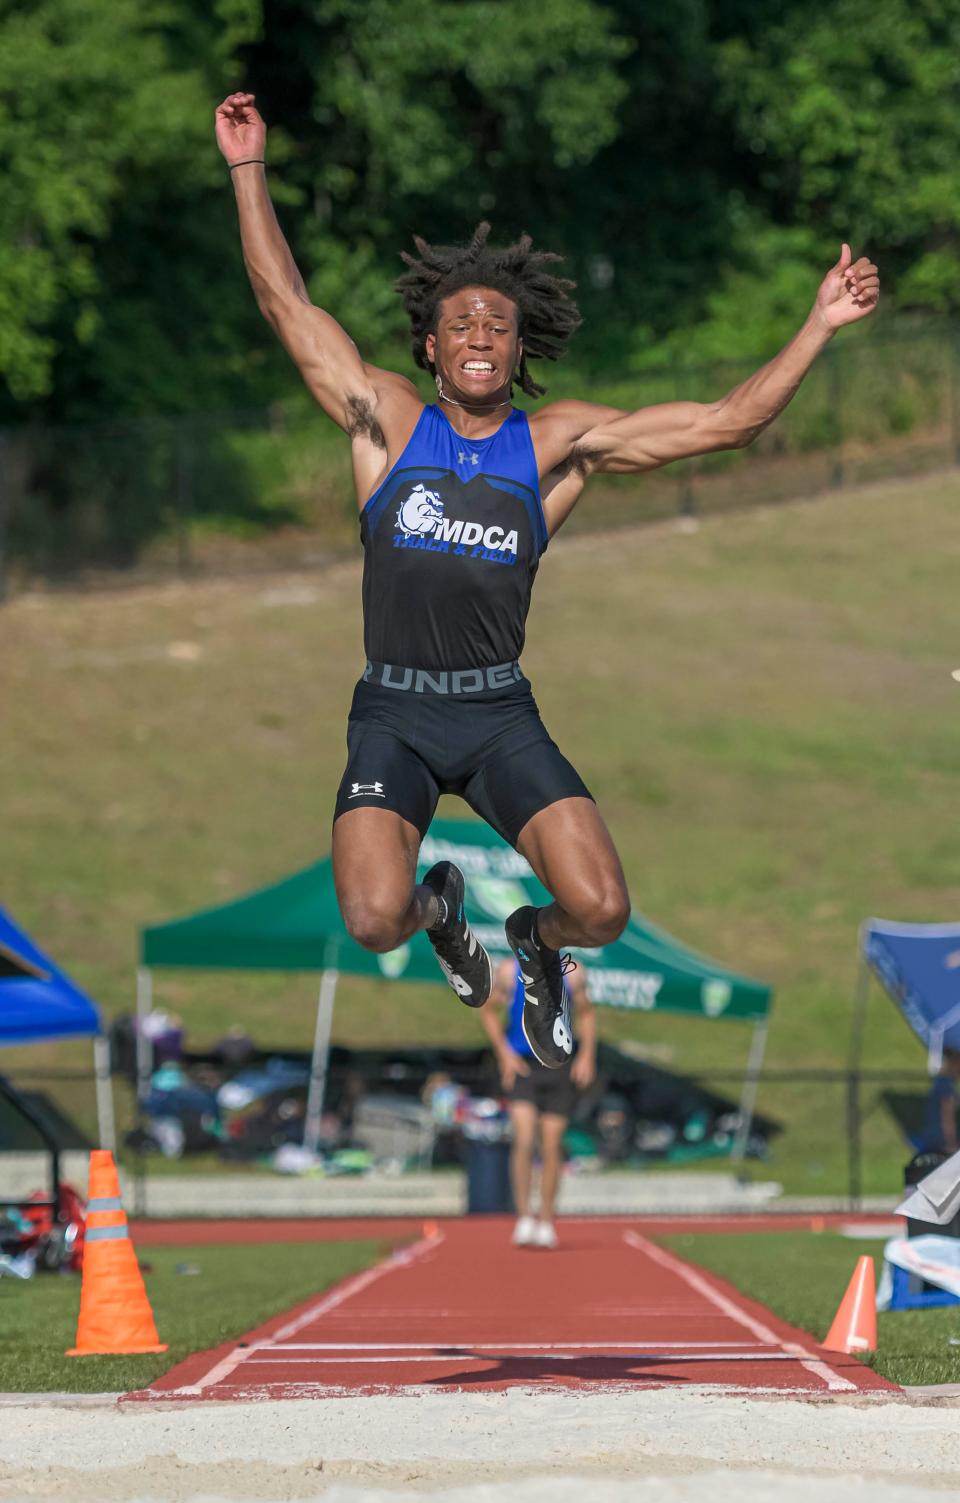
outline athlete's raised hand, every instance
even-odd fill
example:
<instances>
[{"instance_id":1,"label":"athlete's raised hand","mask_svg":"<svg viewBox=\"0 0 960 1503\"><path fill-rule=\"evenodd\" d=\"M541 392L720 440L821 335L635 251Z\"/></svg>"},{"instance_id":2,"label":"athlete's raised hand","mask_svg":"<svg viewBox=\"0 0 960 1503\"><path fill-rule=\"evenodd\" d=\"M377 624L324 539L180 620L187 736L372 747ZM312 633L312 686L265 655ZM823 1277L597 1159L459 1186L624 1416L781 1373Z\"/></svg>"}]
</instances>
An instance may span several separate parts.
<instances>
[{"instance_id":1,"label":"athlete's raised hand","mask_svg":"<svg viewBox=\"0 0 960 1503\"><path fill-rule=\"evenodd\" d=\"M265 155L266 125L255 106L255 96L249 93L237 92L228 96L216 110L216 139L221 152L230 165L253 159L263 159Z\"/></svg>"},{"instance_id":2,"label":"athlete's raised hand","mask_svg":"<svg viewBox=\"0 0 960 1503\"><path fill-rule=\"evenodd\" d=\"M835 329L868 316L878 304L880 284L878 269L867 257L860 257L854 264L850 246L844 243L837 263L828 273L820 287L816 301L816 308L829 327Z\"/></svg>"}]
</instances>

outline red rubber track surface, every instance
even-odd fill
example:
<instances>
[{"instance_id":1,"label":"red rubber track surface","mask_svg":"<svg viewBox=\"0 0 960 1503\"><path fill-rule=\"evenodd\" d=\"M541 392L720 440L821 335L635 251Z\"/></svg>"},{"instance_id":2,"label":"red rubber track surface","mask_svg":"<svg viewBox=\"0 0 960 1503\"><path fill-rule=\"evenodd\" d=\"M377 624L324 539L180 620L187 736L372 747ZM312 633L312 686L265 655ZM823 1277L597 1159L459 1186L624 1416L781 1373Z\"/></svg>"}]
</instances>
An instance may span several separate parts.
<instances>
[{"instance_id":1,"label":"red rubber track surface","mask_svg":"<svg viewBox=\"0 0 960 1503\"><path fill-rule=\"evenodd\" d=\"M281 1399L424 1390L500 1390L511 1386L576 1388L710 1385L737 1392L801 1392L825 1396L894 1388L853 1358L824 1352L807 1336L717 1279L651 1242L636 1220L568 1220L560 1223L561 1245L555 1253L513 1248L509 1240L512 1223L504 1218L474 1218L431 1225L428 1235L393 1252L386 1260L235 1341L185 1360L135 1399Z\"/></svg>"},{"instance_id":2,"label":"red rubber track surface","mask_svg":"<svg viewBox=\"0 0 960 1503\"><path fill-rule=\"evenodd\" d=\"M366 1217L362 1218L328 1218L135 1220L130 1223L133 1240L138 1246L188 1246L354 1240L413 1241L422 1233L423 1217L392 1218ZM821 1230L854 1222L859 1225L890 1223L891 1216L869 1213L832 1212L818 1215L810 1213L724 1216L644 1216L578 1217L564 1218L560 1226L613 1225L633 1228L654 1235L706 1232L750 1233L758 1231ZM440 1218L434 1223L441 1230L459 1223L462 1218Z\"/></svg>"}]
</instances>

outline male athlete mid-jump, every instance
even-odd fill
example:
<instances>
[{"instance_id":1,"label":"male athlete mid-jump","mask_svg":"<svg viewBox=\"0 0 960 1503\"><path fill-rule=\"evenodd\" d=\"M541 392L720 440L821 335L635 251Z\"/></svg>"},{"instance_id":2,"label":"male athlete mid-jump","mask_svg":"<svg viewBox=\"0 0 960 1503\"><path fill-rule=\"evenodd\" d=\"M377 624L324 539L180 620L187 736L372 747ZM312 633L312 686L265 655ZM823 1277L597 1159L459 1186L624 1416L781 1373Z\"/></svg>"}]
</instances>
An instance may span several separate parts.
<instances>
[{"instance_id":1,"label":"male athlete mid-jump","mask_svg":"<svg viewBox=\"0 0 960 1503\"><path fill-rule=\"evenodd\" d=\"M880 294L877 267L843 247L800 331L772 361L717 402L671 402L630 413L586 401L558 401L529 415L511 405L514 386L533 398L544 393L528 373L529 358L558 358L580 321L569 283L551 273L557 256L534 250L527 236L503 251L490 248L484 223L462 247L434 247L419 239L398 286L411 322L414 361L436 378L437 405L425 405L411 380L367 364L334 316L312 304L274 213L265 178L266 128L250 93L234 93L217 109L216 134L234 184L245 263L259 307L282 341L320 406L350 436L364 556L362 599L367 667L355 692L349 720L347 766L336 803L332 858L341 910L350 935L369 950L390 951L424 928L451 985L468 1006L482 1006L491 988L491 962L464 920L460 871L443 861L416 884L417 854L441 792L457 793L525 857L554 900L544 908L522 907L505 924L525 980L523 1028L533 1053L546 1066L560 1067L574 1047L562 976L565 946L601 947L621 934L630 911L620 859L586 786L546 732L519 662L534 577L548 540L566 520L592 473L642 473L677 459L747 445L781 412L836 329L870 314Z\"/></svg>"}]
</instances>

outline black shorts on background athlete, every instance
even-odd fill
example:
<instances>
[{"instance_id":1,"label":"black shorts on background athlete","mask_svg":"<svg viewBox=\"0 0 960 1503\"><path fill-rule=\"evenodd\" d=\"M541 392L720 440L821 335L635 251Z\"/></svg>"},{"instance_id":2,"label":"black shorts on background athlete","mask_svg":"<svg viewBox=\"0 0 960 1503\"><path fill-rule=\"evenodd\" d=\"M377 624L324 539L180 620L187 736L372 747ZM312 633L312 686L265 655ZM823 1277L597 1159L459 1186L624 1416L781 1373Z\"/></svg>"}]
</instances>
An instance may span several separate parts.
<instances>
[{"instance_id":1,"label":"black shorts on background athlete","mask_svg":"<svg viewBox=\"0 0 960 1503\"><path fill-rule=\"evenodd\" d=\"M530 1073L517 1075L508 1096L510 1102L529 1102L539 1113L555 1115L568 1119L572 1116L579 1090L571 1077L571 1062L555 1069L545 1067L532 1055L525 1059Z\"/></svg>"},{"instance_id":2,"label":"black shorts on background athlete","mask_svg":"<svg viewBox=\"0 0 960 1503\"><path fill-rule=\"evenodd\" d=\"M335 818L355 807L389 807L426 834L440 792L457 793L512 845L531 816L563 797L591 796L579 776L549 737L519 665L533 581L548 539L527 415L514 409L494 435L478 441L461 437L437 406L425 407L404 453L362 511L360 522L364 550L363 607L367 671L355 691L348 728L348 763L337 797Z\"/></svg>"}]
</instances>

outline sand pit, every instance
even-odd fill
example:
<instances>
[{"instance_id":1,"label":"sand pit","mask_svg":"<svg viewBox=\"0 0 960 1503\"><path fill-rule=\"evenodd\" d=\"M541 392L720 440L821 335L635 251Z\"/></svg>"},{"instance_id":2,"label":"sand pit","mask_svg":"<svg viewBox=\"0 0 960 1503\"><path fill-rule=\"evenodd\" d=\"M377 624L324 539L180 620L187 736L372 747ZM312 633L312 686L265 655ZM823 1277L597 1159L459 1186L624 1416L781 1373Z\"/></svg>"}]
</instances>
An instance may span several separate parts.
<instances>
[{"instance_id":1,"label":"sand pit","mask_svg":"<svg viewBox=\"0 0 960 1503\"><path fill-rule=\"evenodd\" d=\"M820 1401L711 1394L708 1390L532 1393L516 1388L492 1394L408 1393L396 1396L256 1403L150 1405L72 1399L7 1401L0 1412L0 1499L71 1499L73 1503L132 1503L136 1500L257 1499L259 1503L321 1498L330 1503L380 1503L415 1491L471 1503L581 1503L588 1478L590 1503L694 1503L708 1483L712 1503L776 1498L781 1503L807 1498L814 1482L830 1500L911 1503L934 1494L960 1497L960 1427L956 1407L868 1396Z\"/></svg>"}]
</instances>

